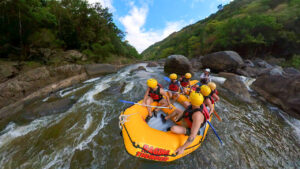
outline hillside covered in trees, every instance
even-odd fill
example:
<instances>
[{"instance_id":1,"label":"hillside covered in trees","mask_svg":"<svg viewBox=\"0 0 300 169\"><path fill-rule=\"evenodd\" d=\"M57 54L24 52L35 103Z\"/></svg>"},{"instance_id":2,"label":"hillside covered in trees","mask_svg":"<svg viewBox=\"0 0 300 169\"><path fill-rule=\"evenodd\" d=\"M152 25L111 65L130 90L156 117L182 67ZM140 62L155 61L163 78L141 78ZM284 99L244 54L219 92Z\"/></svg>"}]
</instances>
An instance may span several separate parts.
<instances>
[{"instance_id":1,"label":"hillside covered in trees","mask_svg":"<svg viewBox=\"0 0 300 169\"><path fill-rule=\"evenodd\" d=\"M46 57L42 52L35 52L41 49L60 51L75 49L86 55L87 62L109 62L119 57L133 59L140 57L135 48L129 45L127 41L123 41L124 33L120 31L112 21L112 14L105 9L98 3L91 5L84 0L1 0L0 5L0 59L16 61L37 61L46 64L53 62L60 62L60 58Z\"/></svg>"},{"instance_id":2,"label":"hillside covered in trees","mask_svg":"<svg viewBox=\"0 0 300 169\"><path fill-rule=\"evenodd\" d=\"M289 58L293 57L300 62L300 0L235 0L215 14L213 14L207 18L185 28L178 32L172 34L164 40L153 45L146 49L142 54L145 59L153 59L164 58L171 54L182 54L189 57L194 57L207 54L213 52L224 50L233 50L238 52L242 56L247 58L258 57L271 56Z\"/></svg>"}]
</instances>

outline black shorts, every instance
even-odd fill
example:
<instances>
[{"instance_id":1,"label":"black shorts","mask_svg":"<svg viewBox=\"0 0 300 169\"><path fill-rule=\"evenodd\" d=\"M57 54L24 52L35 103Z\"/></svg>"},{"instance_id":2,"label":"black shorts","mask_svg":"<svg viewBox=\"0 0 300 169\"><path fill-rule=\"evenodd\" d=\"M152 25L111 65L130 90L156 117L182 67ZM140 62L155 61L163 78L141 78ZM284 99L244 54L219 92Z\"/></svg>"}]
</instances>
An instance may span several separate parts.
<instances>
[{"instance_id":1,"label":"black shorts","mask_svg":"<svg viewBox=\"0 0 300 169\"><path fill-rule=\"evenodd\" d=\"M152 99L154 100L152 101L159 102L164 98L160 98L156 100Z\"/></svg>"}]
</instances>

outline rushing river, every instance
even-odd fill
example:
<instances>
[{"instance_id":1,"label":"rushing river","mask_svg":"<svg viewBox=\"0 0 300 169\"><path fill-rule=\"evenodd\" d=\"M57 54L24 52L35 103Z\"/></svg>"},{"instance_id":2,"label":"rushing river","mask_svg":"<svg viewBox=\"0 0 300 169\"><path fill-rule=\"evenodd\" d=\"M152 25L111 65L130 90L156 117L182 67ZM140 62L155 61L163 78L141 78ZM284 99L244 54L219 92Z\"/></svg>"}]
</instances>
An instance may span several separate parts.
<instances>
[{"instance_id":1,"label":"rushing river","mask_svg":"<svg viewBox=\"0 0 300 169\"><path fill-rule=\"evenodd\" d=\"M50 102L54 99L44 98L26 106L23 110L9 120L4 121L0 123L0 168L41 168L45 169L52 168L122 168L126 169L137 168L171 168L277 168L300 168L300 121L289 116L284 112L268 103L257 100L255 104L242 103L229 95L225 89L219 88L221 92L221 101L216 104L216 110L222 119L222 123L214 118L212 123L225 145L222 147L210 128L206 139L200 148L188 156L170 163L153 162L131 156L126 153L118 125L118 118L120 114L128 105L118 102L119 99L134 101L142 100L146 87L146 80L151 77L158 79L165 86L163 68L146 68L148 71L137 71L131 74L130 71L144 64L138 64L125 67L117 73L92 79L66 89L56 92L62 98L57 99L69 98L76 101L69 110L52 115L35 117L30 119L25 115L43 102ZM200 71L195 75L199 77Z\"/></svg>"}]
</instances>

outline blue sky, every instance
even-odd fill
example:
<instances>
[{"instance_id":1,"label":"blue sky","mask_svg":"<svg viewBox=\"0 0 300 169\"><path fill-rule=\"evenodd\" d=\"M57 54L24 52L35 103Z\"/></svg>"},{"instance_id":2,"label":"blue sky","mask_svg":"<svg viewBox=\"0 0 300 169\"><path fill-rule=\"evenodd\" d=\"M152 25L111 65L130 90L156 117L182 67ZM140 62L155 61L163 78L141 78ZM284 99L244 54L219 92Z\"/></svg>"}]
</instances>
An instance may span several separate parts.
<instances>
[{"instance_id":1,"label":"blue sky","mask_svg":"<svg viewBox=\"0 0 300 169\"><path fill-rule=\"evenodd\" d=\"M109 10L113 15L114 22L122 31L126 33L125 39L141 53L141 52L154 43L162 40L172 33L181 29L186 26L194 23L209 16L211 14L216 12L218 4L222 4L224 5L229 3L233 0L87 0L91 3L100 2L105 7L109 8Z\"/></svg>"}]
</instances>

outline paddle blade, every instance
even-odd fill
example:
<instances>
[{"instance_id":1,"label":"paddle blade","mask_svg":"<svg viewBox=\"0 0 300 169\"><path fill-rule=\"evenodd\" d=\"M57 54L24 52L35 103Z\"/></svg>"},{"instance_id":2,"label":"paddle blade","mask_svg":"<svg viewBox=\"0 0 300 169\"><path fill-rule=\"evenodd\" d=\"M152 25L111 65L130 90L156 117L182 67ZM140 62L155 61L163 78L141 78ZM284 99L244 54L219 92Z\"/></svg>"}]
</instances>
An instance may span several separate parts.
<instances>
[{"instance_id":1,"label":"paddle blade","mask_svg":"<svg viewBox=\"0 0 300 169\"><path fill-rule=\"evenodd\" d=\"M136 104L134 102L123 100L118 100L121 102L131 104Z\"/></svg>"},{"instance_id":2,"label":"paddle blade","mask_svg":"<svg viewBox=\"0 0 300 169\"><path fill-rule=\"evenodd\" d=\"M164 77L164 81L165 80L170 83L171 81L171 79L167 77Z\"/></svg>"}]
</instances>

